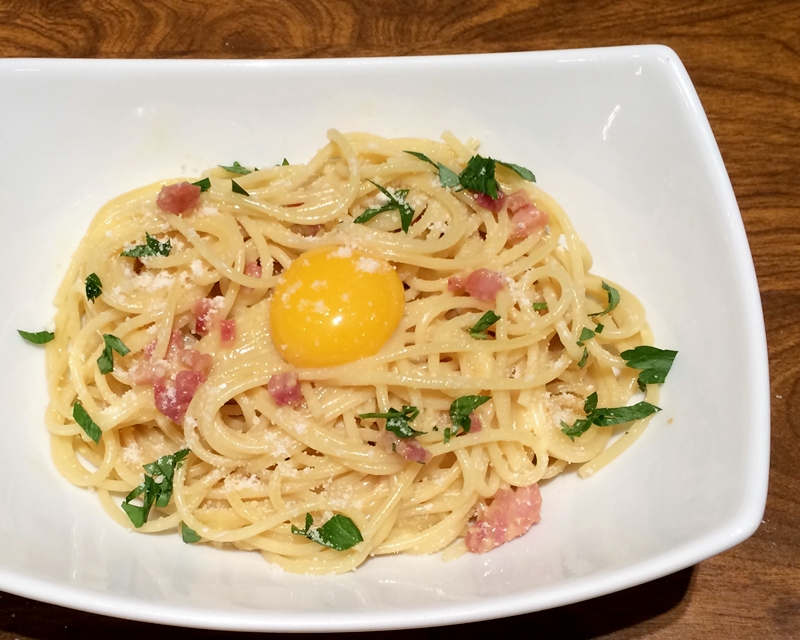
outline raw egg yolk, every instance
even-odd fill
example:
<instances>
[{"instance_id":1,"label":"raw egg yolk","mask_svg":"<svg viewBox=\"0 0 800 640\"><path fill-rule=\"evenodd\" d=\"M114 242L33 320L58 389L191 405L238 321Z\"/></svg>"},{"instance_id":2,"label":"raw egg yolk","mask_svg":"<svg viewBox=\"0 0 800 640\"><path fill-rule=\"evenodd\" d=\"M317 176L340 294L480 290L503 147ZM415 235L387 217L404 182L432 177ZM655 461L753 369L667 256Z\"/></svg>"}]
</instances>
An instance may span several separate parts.
<instances>
[{"instance_id":1,"label":"raw egg yolk","mask_svg":"<svg viewBox=\"0 0 800 640\"><path fill-rule=\"evenodd\" d=\"M299 367L320 367L340 365L376 354L393 334L403 316L404 306L404 288L400 278L393 267L384 260L347 247L328 246L310 250L298 257L282 275L282 281L275 287L270 308L271 338L285 361Z\"/></svg>"}]
</instances>

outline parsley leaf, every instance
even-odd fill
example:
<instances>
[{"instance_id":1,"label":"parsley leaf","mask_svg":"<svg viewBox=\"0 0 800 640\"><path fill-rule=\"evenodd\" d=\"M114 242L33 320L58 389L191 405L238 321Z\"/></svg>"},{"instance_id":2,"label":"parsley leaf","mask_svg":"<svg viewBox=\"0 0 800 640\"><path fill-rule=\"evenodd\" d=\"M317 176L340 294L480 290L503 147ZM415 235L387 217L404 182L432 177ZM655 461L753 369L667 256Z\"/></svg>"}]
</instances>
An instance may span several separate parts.
<instances>
[{"instance_id":1,"label":"parsley leaf","mask_svg":"<svg viewBox=\"0 0 800 640\"><path fill-rule=\"evenodd\" d=\"M240 194L246 196L251 195L234 180L231 180L232 186L232 192Z\"/></svg>"},{"instance_id":2,"label":"parsley leaf","mask_svg":"<svg viewBox=\"0 0 800 640\"><path fill-rule=\"evenodd\" d=\"M189 453L189 449L183 449L173 454L160 457L155 461L143 466L146 472L143 482L128 494L121 505L136 528L140 527L147 521L150 510L154 503L158 508L167 506L172 494L174 473ZM132 505L131 501L142 496L142 506Z\"/></svg>"},{"instance_id":3,"label":"parsley leaf","mask_svg":"<svg viewBox=\"0 0 800 640\"><path fill-rule=\"evenodd\" d=\"M642 419L661 410L660 408L647 402L642 401L630 406L597 408L598 397L595 391L585 400L584 409L587 418L576 420L571 426L561 421L562 432L573 440L587 431L592 425L603 426L612 426Z\"/></svg>"},{"instance_id":4,"label":"parsley leaf","mask_svg":"<svg viewBox=\"0 0 800 640\"><path fill-rule=\"evenodd\" d=\"M586 364L589 355L588 350L585 346L584 349L583 354L582 356L578 363L577 362L579 368L583 368Z\"/></svg>"},{"instance_id":5,"label":"parsley leaf","mask_svg":"<svg viewBox=\"0 0 800 640\"><path fill-rule=\"evenodd\" d=\"M610 313L615 308L616 308L620 301L620 296L617 290L606 283L602 281L602 287L607 293L608 302L606 307L603 311L591 314L589 314L589 317L604 315Z\"/></svg>"},{"instance_id":6,"label":"parsley leaf","mask_svg":"<svg viewBox=\"0 0 800 640\"><path fill-rule=\"evenodd\" d=\"M17 330L20 336L27 341L34 344L44 344L54 340L54 333L49 331L29 332L22 330Z\"/></svg>"},{"instance_id":7,"label":"parsley leaf","mask_svg":"<svg viewBox=\"0 0 800 640\"><path fill-rule=\"evenodd\" d=\"M498 184L495 178L495 161L490 158L485 158L479 155L474 155L468 162L466 167L458 176L460 184L466 189L476 192L483 193L494 199L498 199Z\"/></svg>"},{"instance_id":8,"label":"parsley leaf","mask_svg":"<svg viewBox=\"0 0 800 640\"><path fill-rule=\"evenodd\" d=\"M400 438L408 438L423 434L424 432L417 431L408 424L419 415L419 409L414 406L410 406L402 405L402 412L391 407L386 413L372 413L360 414L358 418L384 418L386 422L385 428Z\"/></svg>"},{"instance_id":9,"label":"parsley leaf","mask_svg":"<svg viewBox=\"0 0 800 640\"><path fill-rule=\"evenodd\" d=\"M85 279L85 291L87 299L92 302L102 294L102 284L99 277L96 273L92 273Z\"/></svg>"},{"instance_id":10,"label":"parsley leaf","mask_svg":"<svg viewBox=\"0 0 800 640\"><path fill-rule=\"evenodd\" d=\"M548 311L548 307L547 302L534 302L532 305L533 310L536 311Z\"/></svg>"},{"instance_id":11,"label":"parsley leaf","mask_svg":"<svg viewBox=\"0 0 800 640\"><path fill-rule=\"evenodd\" d=\"M577 342L577 346L583 346L585 341L587 341L595 336L596 331L585 327L582 330L579 340Z\"/></svg>"},{"instance_id":12,"label":"parsley leaf","mask_svg":"<svg viewBox=\"0 0 800 640\"><path fill-rule=\"evenodd\" d=\"M73 418L76 422L95 443L98 443L102 435L102 432L100 428L92 419L83 407L79 400L73 406Z\"/></svg>"},{"instance_id":13,"label":"parsley leaf","mask_svg":"<svg viewBox=\"0 0 800 640\"><path fill-rule=\"evenodd\" d=\"M208 191L211 187L211 183L210 178L207 177L201 180L191 183L194 186L200 187L201 193Z\"/></svg>"},{"instance_id":14,"label":"parsley leaf","mask_svg":"<svg viewBox=\"0 0 800 640\"><path fill-rule=\"evenodd\" d=\"M292 534L304 536L308 539L321 545L329 547L339 551L344 551L363 541L363 537L354 522L348 517L341 514L336 514L321 526L317 528L313 527L313 518L308 512L305 517L305 529L300 529L292 524L291 529Z\"/></svg>"},{"instance_id":15,"label":"parsley leaf","mask_svg":"<svg viewBox=\"0 0 800 640\"><path fill-rule=\"evenodd\" d=\"M290 164L286 158L284 158L283 161L280 166L289 166Z\"/></svg>"},{"instance_id":16,"label":"parsley leaf","mask_svg":"<svg viewBox=\"0 0 800 640\"><path fill-rule=\"evenodd\" d=\"M353 221L357 224L362 224L370 220L377 215L386 211L397 210L400 216L401 226L402 230L407 234L415 214L414 210L409 204L405 202L405 198L409 191L408 189L401 189L395 190L394 195L382 186L370 180L371 183L382 192L390 200L379 208L372 208L366 210Z\"/></svg>"},{"instance_id":17,"label":"parsley leaf","mask_svg":"<svg viewBox=\"0 0 800 640\"><path fill-rule=\"evenodd\" d=\"M496 161L497 163L502 165L518 174L522 178L530 182L536 182L534 174L528 169L516 164L503 162L501 161Z\"/></svg>"},{"instance_id":18,"label":"parsley leaf","mask_svg":"<svg viewBox=\"0 0 800 640\"><path fill-rule=\"evenodd\" d=\"M641 370L638 379L639 386L642 391L646 384L663 384L676 356L678 351L660 349L652 346L643 345L630 350L623 351L620 355L625 360L628 367Z\"/></svg>"},{"instance_id":19,"label":"parsley leaf","mask_svg":"<svg viewBox=\"0 0 800 640\"><path fill-rule=\"evenodd\" d=\"M137 245L127 250L123 251L120 255L124 257L129 257L138 258L154 256L161 256L165 257L169 255L171 248L170 240L168 239L162 243L146 232L145 244L141 245Z\"/></svg>"},{"instance_id":20,"label":"parsley leaf","mask_svg":"<svg viewBox=\"0 0 800 640\"><path fill-rule=\"evenodd\" d=\"M458 187L460 184L458 174L451 170L441 163L433 161L423 153L405 150L405 152L436 167L439 173L440 184L444 187Z\"/></svg>"},{"instance_id":21,"label":"parsley leaf","mask_svg":"<svg viewBox=\"0 0 800 640\"><path fill-rule=\"evenodd\" d=\"M106 374L112 372L114 367L113 358L113 351L115 351L121 356L127 355L130 351L124 343L118 338L110 334L103 334L105 346L101 355L97 360L98 366L102 374Z\"/></svg>"},{"instance_id":22,"label":"parsley leaf","mask_svg":"<svg viewBox=\"0 0 800 640\"><path fill-rule=\"evenodd\" d=\"M233 165L229 166L219 165L218 166L229 172L241 175L246 175L252 173L251 170L241 165L238 161L234 161Z\"/></svg>"},{"instance_id":23,"label":"parsley leaf","mask_svg":"<svg viewBox=\"0 0 800 640\"><path fill-rule=\"evenodd\" d=\"M183 541L188 544L198 543L202 539L195 531L182 522L181 525L181 533Z\"/></svg>"},{"instance_id":24,"label":"parsley leaf","mask_svg":"<svg viewBox=\"0 0 800 640\"><path fill-rule=\"evenodd\" d=\"M501 317L491 310L489 310L481 316L481 317L475 324L475 325L468 329L470 336L475 339L488 339L487 329L496 323Z\"/></svg>"},{"instance_id":25,"label":"parsley leaf","mask_svg":"<svg viewBox=\"0 0 800 640\"><path fill-rule=\"evenodd\" d=\"M476 395L470 395L466 396L461 396L452 402L449 411L450 418L454 428L449 434L446 433L448 442L450 437L457 435L459 427L466 433L470 432L471 422L471 414L479 407L492 398L490 396Z\"/></svg>"}]
</instances>

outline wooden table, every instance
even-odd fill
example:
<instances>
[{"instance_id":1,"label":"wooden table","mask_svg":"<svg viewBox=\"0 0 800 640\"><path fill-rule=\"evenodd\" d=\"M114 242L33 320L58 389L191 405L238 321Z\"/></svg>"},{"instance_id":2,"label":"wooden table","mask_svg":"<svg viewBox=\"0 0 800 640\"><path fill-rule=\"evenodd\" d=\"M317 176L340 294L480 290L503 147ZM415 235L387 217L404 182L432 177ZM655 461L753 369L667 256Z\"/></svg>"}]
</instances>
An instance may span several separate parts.
<instances>
[{"instance_id":1,"label":"wooden table","mask_svg":"<svg viewBox=\"0 0 800 640\"><path fill-rule=\"evenodd\" d=\"M284 58L438 54L535 50L649 43L664 43L677 51L697 87L728 170L746 225L761 290L771 362L773 439L769 497L763 523L754 536L740 546L683 571L648 584L588 602L525 616L446 629L397 632L392 637L424 638L448 631L498 637L605 638L619 640L631 638L683 639L800 638L800 421L793 412L800 409L800 262L800 1L674 0L668 2L519 0L488 2L484 0L170 0L42 1L4 0L0 4L0 57ZM151 638L234 638L234 634L169 628L85 614L4 594L0 596L0 639L104 638L137 633Z\"/></svg>"}]
</instances>

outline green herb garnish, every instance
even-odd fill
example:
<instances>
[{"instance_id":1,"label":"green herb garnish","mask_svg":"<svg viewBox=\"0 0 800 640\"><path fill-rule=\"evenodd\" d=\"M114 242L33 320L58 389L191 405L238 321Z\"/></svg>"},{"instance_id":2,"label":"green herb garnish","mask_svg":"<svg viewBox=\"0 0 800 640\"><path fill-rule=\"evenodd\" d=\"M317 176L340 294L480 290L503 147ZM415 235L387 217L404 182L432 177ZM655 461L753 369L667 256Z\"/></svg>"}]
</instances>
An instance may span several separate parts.
<instances>
[{"instance_id":1,"label":"green herb garnish","mask_svg":"<svg viewBox=\"0 0 800 640\"><path fill-rule=\"evenodd\" d=\"M476 192L482 193L494 199L498 199L498 184L495 178L495 161L490 158L485 158L479 155L474 155L468 162L466 168L458 175L460 184L466 189Z\"/></svg>"},{"instance_id":2,"label":"green herb garnish","mask_svg":"<svg viewBox=\"0 0 800 640\"><path fill-rule=\"evenodd\" d=\"M597 408L598 397L596 391L586 398L584 406L586 418L576 420L571 426L561 421L562 432L573 440L587 431L592 425L603 426L612 426L642 419L661 410L660 408L647 402L643 401L631 406L608 408Z\"/></svg>"},{"instance_id":3,"label":"green herb garnish","mask_svg":"<svg viewBox=\"0 0 800 640\"><path fill-rule=\"evenodd\" d=\"M284 157L282 164L281 162L281 166L288 166L290 165L289 161L285 158Z\"/></svg>"},{"instance_id":4,"label":"green herb garnish","mask_svg":"<svg viewBox=\"0 0 800 640\"><path fill-rule=\"evenodd\" d=\"M496 323L501 317L491 310L489 310L483 314L479 320L472 327L467 330L472 338L477 339L488 339L487 329Z\"/></svg>"},{"instance_id":5,"label":"green herb garnish","mask_svg":"<svg viewBox=\"0 0 800 640\"><path fill-rule=\"evenodd\" d=\"M596 331L585 327L582 330L579 340L577 342L577 346L583 346L585 341L587 341L595 336Z\"/></svg>"},{"instance_id":6,"label":"green herb garnish","mask_svg":"<svg viewBox=\"0 0 800 640\"><path fill-rule=\"evenodd\" d=\"M150 510L154 503L156 507L164 507L168 505L172 494L174 473L189 453L189 449L182 449L174 454L160 457L156 461L143 466L146 474L142 483L127 495L122 504L122 508L136 528L140 527L147 521ZM143 503L141 507L129 503L141 495Z\"/></svg>"},{"instance_id":7,"label":"green herb garnish","mask_svg":"<svg viewBox=\"0 0 800 640\"><path fill-rule=\"evenodd\" d=\"M458 174L451 170L441 163L432 160L423 153L405 150L405 152L415 157L432 165L438 169L438 173L441 185L444 187L458 187L460 183Z\"/></svg>"},{"instance_id":8,"label":"green herb garnish","mask_svg":"<svg viewBox=\"0 0 800 640\"><path fill-rule=\"evenodd\" d=\"M202 539L195 531L182 522L181 525L181 533L183 541L188 544L198 543Z\"/></svg>"},{"instance_id":9,"label":"green herb garnish","mask_svg":"<svg viewBox=\"0 0 800 640\"><path fill-rule=\"evenodd\" d=\"M616 308L620 301L620 295L617 290L606 283L602 281L602 287L607 293L608 302L606 307L603 311L591 314L589 314L589 317L604 315L610 313L615 308Z\"/></svg>"},{"instance_id":10,"label":"green herb garnish","mask_svg":"<svg viewBox=\"0 0 800 640\"><path fill-rule=\"evenodd\" d=\"M313 527L313 518L309 512L305 517L305 528L301 529L293 525L291 527L292 534L301 535L312 541L324 546L340 551L349 549L363 541L363 537L354 522L348 517L337 513L320 527Z\"/></svg>"},{"instance_id":11,"label":"green herb garnish","mask_svg":"<svg viewBox=\"0 0 800 640\"><path fill-rule=\"evenodd\" d=\"M584 348L583 354L582 356L578 363L577 363L579 368L583 368L586 364L588 357L589 353L587 348L585 346Z\"/></svg>"},{"instance_id":12,"label":"green herb garnish","mask_svg":"<svg viewBox=\"0 0 800 640\"><path fill-rule=\"evenodd\" d=\"M106 374L112 372L114 367L113 358L113 352L115 351L121 356L127 355L130 351L124 343L118 338L110 334L103 334L105 346L101 355L97 360L98 366L102 374Z\"/></svg>"},{"instance_id":13,"label":"green herb garnish","mask_svg":"<svg viewBox=\"0 0 800 640\"><path fill-rule=\"evenodd\" d=\"M102 283L99 277L96 273L92 273L85 279L85 291L87 299L92 302L102 294Z\"/></svg>"},{"instance_id":14,"label":"green herb garnish","mask_svg":"<svg viewBox=\"0 0 800 640\"><path fill-rule=\"evenodd\" d=\"M638 379L639 388L644 391L646 384L663 384L676 356L678 351L660 349L652 346L643 345L633 349L624 351L620 355L625 360L628 367L641 370Z\"/></svg>"},{"instance_id":15,"label":"green herb garnish","mask_svg":"<svg viewBox=\"0 0 800 640\"><path fill-rule=\"evenodd\" d=\"M247 196L251 195L234 180L231 180L232 186L232 192L246 196Z\"/></svg>"},{"instance_id":16,"label":"green herb garnish","mask_svg":"<svg viewBox=\"0 0 800 640\"><path fill-rule=\"evenodd\" d=\"M76 422L91 439L97 444L102 436L102 432L100 428L92 419L83 407L79 400L73 406L73 418Z\"/></svg>"},{"instance_id":17,"label":"green herb garnish","mask_svg":"<svg viewBox=\"0 0 800 640\"><path fill-rule=\"evenodd\" d=\"M122 252L120 255L124 257L140 258L144 257L159 256L165 257L169 255L171 248L170 240L168 239L162 243L146 232L145 244L135 246Z\"/></svg>"},{"instance_id":18,"label":"green herb garnish","mask_svg":"<svg viewBox=\"0 0 800 640\"><path fill-rule=\"evenodd\" d=\"M447 441L458 433L459 427L466 433L470 432L471 424L471 414L479 407L492 398L490 396L476 395L469 395L467 396L461 396L452 402L449 411L449 415L453 426L453 430L445 434Z\"/></svg>"},{"instance_id":19,"label":"green herb garnish","mask_svg":"<svg viewBox=\"0 0 800 640\"><path fill-rule=\"evenodd\" d=\"M404 201L409 191L408 189L399 189L394 191L394 194L390 193L386 188L370 180L370 182L382 192L390 200L380 207L367 209L353 221L357 224L362 224L370 220L377 215L386 211L397 210L400 216L401 226L402 230L407 234L414 217L414 210L409 204Z\"/></svg>"},{"instance_id":20,"label":"green herb garnish","mask_svg":"<svg viewBox=\"0 0 800 640\"><path fill-rule=\"evenodd\" d=\"M391 407L386 413L370 413L360 414L358 418L382 418L386 420L385 428L400 438L408 438L424 434L421 432L417 431L411 427L409 423L413 421L419 414L419 409L414 406L410 406L402 405L402 412Z\"/></svg>"},{"instance_id":21,"label":"green herb garnish","mask_svg":"<svg viewBox=\"0 0 800 640\"><path fill-rule=\"evenodd\" d=\"M207 177L201 180L191 183L194 186L200 187L201 193L208 191L211 187L211 183L210 178Z\"/></svg>"},{"instance_id":22,"label":"green herb garnish","mask_svg":"<svg viewBox=\"0 0 800 640\"><path fill-rule=\"evenodd\" d=\"M27 341L34 344L44 344L54 340L54 333L49 331L29 332L22 330L17 330L20 336Z\"/></svg>"},{"instance_id":23,"label":"green herb garnish","mask_svg":"<svg viewBox=\"0 0 800 640\"><path fill-rule=\"evenodd\" d=\"M221 168L229 172L241 175L246 175L252 173L251 170L241 165L238 161L234 161L233 165L229 166L217 165Z\"/></svg>"},{"instance_id":24,"label":"green herb garnish","mask_svg":"<svg viewBox=\"0 0 800 640\"><path fill-rule=\"evenodd\" d=\"M531 171L524 167L512 163L508 163L501 161L497 160L496 162L518 174L522 178L530 182L536 182L535 175Z\"/></svg>"},{"instance_id":25,"label":"green herb garnish","mask_svg":"<svg viewBox=\"0 0 800 640\"><path fill-rule=\"evenodd\" d=\"M547 302L534 302L532 305L533 310L536 311L548 311L548 307Z\"/></svg>"}]
</instances>

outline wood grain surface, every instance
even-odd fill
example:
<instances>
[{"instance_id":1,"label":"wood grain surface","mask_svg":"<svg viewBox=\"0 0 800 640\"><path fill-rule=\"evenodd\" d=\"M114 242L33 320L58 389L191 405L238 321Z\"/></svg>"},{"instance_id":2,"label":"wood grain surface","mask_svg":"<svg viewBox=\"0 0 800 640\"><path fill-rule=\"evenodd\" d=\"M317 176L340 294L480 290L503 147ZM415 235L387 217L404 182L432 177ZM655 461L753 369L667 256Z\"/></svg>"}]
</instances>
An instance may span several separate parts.
<instances>
[{"instance_id":1,"label":"wood grain surface","mask_svg":"<svg viewBox=\"0 0 800 640\"><path fill-rule=\"evenodd\" d=\"M381 633L380 638L426 638L445 634L484 634L495 637L601 638L619 640L634 638L675 639L800 639L800 332L794 326L800 316L800 1L676 0L669 2L638 2L633 0L511 1L467 0L228 0L52 1L0 0L0 57L285 58L440 54L534 50L651 43L667 44L679 54L695 84L715 134L741 208L758 275L768 335L772 392L772 463L769 495L763 524L751 539L731 550L671 576L606 597L545 612L460 627ZM235 634L170 628L85 614L2 593L0 597L0 639L105 638L136 633L153 639L233 638Z\"/></svg>"}]
</instances>

